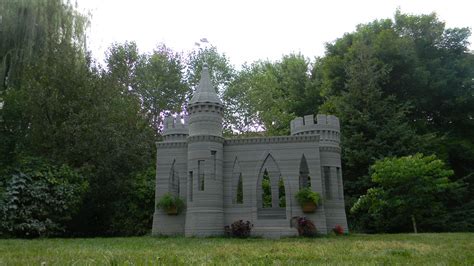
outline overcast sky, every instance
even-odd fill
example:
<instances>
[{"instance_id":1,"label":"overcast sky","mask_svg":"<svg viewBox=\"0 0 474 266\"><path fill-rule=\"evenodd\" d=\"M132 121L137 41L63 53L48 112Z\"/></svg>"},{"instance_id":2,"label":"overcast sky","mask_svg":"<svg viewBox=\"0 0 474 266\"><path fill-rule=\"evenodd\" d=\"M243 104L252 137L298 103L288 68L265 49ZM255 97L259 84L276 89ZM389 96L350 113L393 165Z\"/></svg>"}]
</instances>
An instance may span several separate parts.
<instances>
[{"instance_id":1,"label":"overcast sky","mask_svg":"<svg viewBox=\"0 0 474 266\"><path fill-rule=\"evenodd\" d=\"M234 1L214 0L187 1L183 0L77 0L81 10L90 10L92 14L92 23L89 32L88 46L98 60L103 60L105 51L113 42L136 41L141 52L149 52L161 42L178 52L185 52L195 48L195 44L202 38L207 38L209 42L230 58L232 64L238 66L245 62L252 62L259 59L278 60L284 53L299 52L308 57L320 56L324 55L324 43L333 41L345 33L354 31L357 24L370 22L375 19L392 18L398 7L403 13L424 14L436 12L441 20L446 22L447 27L474 27L474 1L444 0L373 0L341 1L291 0L287 1L265 0L238 0ZM469 41L474 42L472 35Z\"/></svg>"}]
</instances>

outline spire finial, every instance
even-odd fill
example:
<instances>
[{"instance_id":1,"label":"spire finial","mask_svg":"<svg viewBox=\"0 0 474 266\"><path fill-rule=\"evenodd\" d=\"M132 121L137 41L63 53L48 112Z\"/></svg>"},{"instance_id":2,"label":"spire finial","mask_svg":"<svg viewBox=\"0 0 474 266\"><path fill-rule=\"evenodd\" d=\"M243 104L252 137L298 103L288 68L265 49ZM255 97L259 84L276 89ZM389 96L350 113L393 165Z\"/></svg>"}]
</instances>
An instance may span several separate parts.
<instances>
[{"instance_id":1,"label":"spire finial","mask_svg":"<svg viewBox=\"0 0 474 266\"><path fill-rule=\"evenodd\" d=\"M191 101L188 103L193 104L198 102L205 103L215 103L222 104L222 102L219 98L212 84L212 82L210 76L207 62L203 62L200 81L198 86L192 97Z\"/></svg>"}]
</instances>

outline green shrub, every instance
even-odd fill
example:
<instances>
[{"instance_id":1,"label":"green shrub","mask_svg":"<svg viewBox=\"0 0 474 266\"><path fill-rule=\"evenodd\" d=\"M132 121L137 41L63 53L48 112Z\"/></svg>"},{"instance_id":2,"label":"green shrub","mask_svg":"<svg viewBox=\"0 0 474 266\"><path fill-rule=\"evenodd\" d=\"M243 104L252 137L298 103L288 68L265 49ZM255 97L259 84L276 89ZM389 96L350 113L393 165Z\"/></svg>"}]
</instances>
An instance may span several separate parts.
<instances>
[{"instance_id":1,"label":"green shrub","mask_svg":"<svg viewBox=\"0 0 474 266\"><path fill-rule=\"evenodd\" d=\"M368 216L365 227L378 232L400 232L412 230L416 233L420 228L425 232L437 227L442 228L448 218L448 210L447 199L453 198L453 194L457 192L462 185L458 182L453 182L448 178L453 175L453 171L447 168L444 162L439 159L434 155L428 156L419 153L410 156L387 158L377 161L371 168L371 177L374 187L367 190L366 194L361 196L351 209L352 214Z\"/></svg>"},{"instance_id":2,"label":"green shrub","mask_svg":"<svg viewBox=\"0 0 474 266\"><path fill-rule=\"evenodd\" d=\"M317 231L316 227L313 222L305 217L304 217L297 216L292 218L292 222L296 222L296 224L299 236L308 237L314 237L317 235Z\"/></svg>"},{"instance_id":3,"label":"green shrub","mask_svg":"<svg viewBox=\"0 0 474 266\"><path fill-rule=\"evenodd\" d=\"M244 222L243 220L238 220L240 221L236 221L229 226L225 226L225 232L227 236L235 237L240 238L246 238L250 236L251 230L253 226L253 224L248 221Z\"/></svg>"},{"instance_id":4,"label":"green shrub","mask_svg":"<svg viewBox=\"0 0 474 266\"><path fill-rule=\"evenodd\" d=\"M130 236L131 235L144 235L150 232L152 225L154 204L155 186L155 167L150 167L147 169L133 174L125 180L124 191L120 192L120 198L113 203L113 208L114 212L111 219L110 230L107 232L112 235Z\"/></svg>"},{"instance_id":5,"label":"green shrub","mask_svg":"<svg viewBox=\"0 0 474 266\"><path fill-rule=\"evenodd\" d=\"M4 190L0 192L0 235L6 236L25 237L31 238L40 236L57 235L64 233L66 224L77 211L82 201L82 197L88 188L88 184L85 179L67 165L55 166L42 159L29 157L22 160L15 169L3 171L0 180L3 184Z\"/></svg>"},{"instance_id":6,"label":"green shrub","mask_svg":"<svg viewBox=\"0 0 474 266\"><path fill-rule=\"evenodd\" d=\"M169 193L165 193L160 199L157 204L157 208L159 208L166 211L174 207L176 207L179 213L184 207L184 201L178 196L173 196L173 195Z\"/></svg>"},{"instance_id":7,"label":"green shrub","mask_svg":"<svg viewBox=\"0 0 474 266\"><path fill-rule=\"evenodd\" d=\"M318 206L320 199L320 197L319 193L312 191L311 188L307 187L299 190L295 197L300 205L303 206L305 203L312 202L317 206Z\"/></svg>"}]
</instances>

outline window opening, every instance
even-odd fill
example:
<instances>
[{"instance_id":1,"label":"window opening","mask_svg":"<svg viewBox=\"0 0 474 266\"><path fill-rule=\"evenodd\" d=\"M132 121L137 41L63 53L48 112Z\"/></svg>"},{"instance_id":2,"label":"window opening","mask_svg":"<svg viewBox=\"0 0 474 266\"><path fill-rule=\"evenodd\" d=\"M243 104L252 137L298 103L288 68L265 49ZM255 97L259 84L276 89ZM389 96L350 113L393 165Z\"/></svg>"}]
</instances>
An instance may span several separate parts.
<instances>
[{"instance_id":1,"label":"window opening","mask_svg":"<svg viewBox=\"0 0 474 266\"><path fill-rule=\"evenodd\" d=\"M204 169L204 160L198 160L198 183L199 189L200 191L204 191L204 185L205 180Z\"/></svg>"},{"instance_id":2,"label":"window opening","mask_svg":"<svg viewBox=\"0 0 474 266\"><path fill-rule=\"evenodd\" d=\"M283 208L286 207L286 202L285 187L284 183L283 178L280 177L278 184L279 192L279 207Z\"/></svg>"},{"instance_id":3,"label":"window opening","mask_svg":"<svg viewBox=\"0 0 474 266\"><path fill-rule=\"evenodd\" d=\"M272 206L272 198L271 187L270 178L268 173L266 169L265 169L262 180L262 207L265 208L271 208Z\"/></svg>"},{"instance_id":4,"label":"window opening","mask_svg":"<svg viewBox=\"0 0 474 266\"><path fill-rule=\"evenodd\" d=\"M243 185L242 174L239 174L238 182L237 186L236 203L238 204L242 204L243 202Z\"/></svg>"},{"instance_id":5,"label":"window opening","mask_svg":"<svg viewBox=\"0 0 474 266\"><path fill-rule=\"evenodd\" d=\"M327 200L332 198L331 187L332 183L331 185L330 167L328 166L324 166L323 169L325 171L323 171L325 183L325 192Z\"/></svg>"},{"instance_id":6,"label":"window opening","mask_svg":"<svg viewBox=\"0 0 474 266\"><path fill-rule=\"evenodd\" d=\"M190 171L189 174L189 178L190 188L189 192L190 190L189 195L190 201L193 201L193 171Z\"/></svg>"}]
</instances>

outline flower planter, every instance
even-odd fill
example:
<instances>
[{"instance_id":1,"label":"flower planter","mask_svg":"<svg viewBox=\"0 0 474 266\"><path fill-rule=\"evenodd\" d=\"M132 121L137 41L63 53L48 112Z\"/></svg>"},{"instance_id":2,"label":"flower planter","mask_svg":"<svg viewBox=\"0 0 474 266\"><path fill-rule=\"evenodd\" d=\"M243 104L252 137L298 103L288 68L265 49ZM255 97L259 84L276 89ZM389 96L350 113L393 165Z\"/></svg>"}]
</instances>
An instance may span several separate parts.
<instances>
[{"instance_id":1,"label":"flower planter","mask_svg":"<svg viewBox=\"0 0 474 266\"><path fill-rule=\"evenodd\" d=\"M178 213L177 207L175 206L173 207L171 207L166 210L167 214L170 215L177 215Z\"/></svg>"},{"instance_id":2,"label":"flower planter","mask_svg":"<svg viewBox=\"0 0 474 266\"><path fill-rule=\"evenodd\" d=\"M302 209L304 213L314 213L317 207L317 205L312 202L307 202L303 204Z\"/></svg>"},{"instance_id":3,"label":"flower planter","mask_svg":"<svg viewBox=\"0 0 474 266\"><path fill-rule=\"evenodd\" d=\"M184 201L177 195L173 195L169 193L165 193L160 199L157 203L156 206L158 208L169 215L177 215L184 207Z\"/></svg>"}]
</instances>

